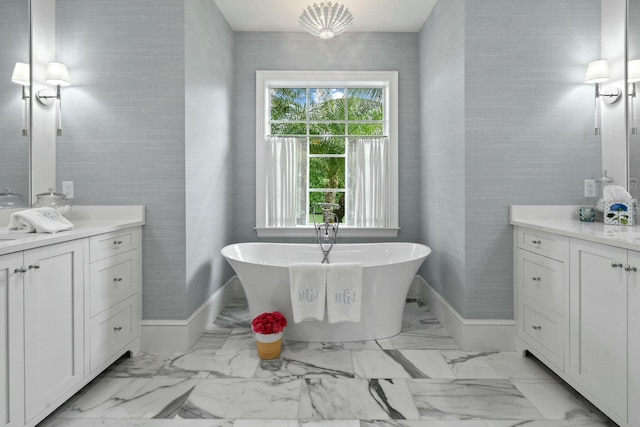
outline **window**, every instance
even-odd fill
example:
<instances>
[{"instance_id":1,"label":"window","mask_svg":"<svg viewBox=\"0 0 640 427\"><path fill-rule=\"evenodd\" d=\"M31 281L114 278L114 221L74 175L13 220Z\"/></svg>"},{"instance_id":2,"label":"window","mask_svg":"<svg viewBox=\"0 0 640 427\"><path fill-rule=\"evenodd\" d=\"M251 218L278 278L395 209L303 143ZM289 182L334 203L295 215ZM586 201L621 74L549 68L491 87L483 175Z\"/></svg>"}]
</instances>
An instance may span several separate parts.
<instances>
[{"instance_id":1,"label":"window","mask_svg":"<svg viewBox=\"0 0 640 427\"><path fill-rule=\"evenodd\" d=\"M341 206L336 209L340 223L340 235L383 236L396 236L398 228L397 163L397 72L317 72L257 71L257 127L256 148L257 168L256 227L259 236L307 236L317 214L316 203L329 202ZM367 187L364 176L376 184Z\"/></svg>"}]
</instances>

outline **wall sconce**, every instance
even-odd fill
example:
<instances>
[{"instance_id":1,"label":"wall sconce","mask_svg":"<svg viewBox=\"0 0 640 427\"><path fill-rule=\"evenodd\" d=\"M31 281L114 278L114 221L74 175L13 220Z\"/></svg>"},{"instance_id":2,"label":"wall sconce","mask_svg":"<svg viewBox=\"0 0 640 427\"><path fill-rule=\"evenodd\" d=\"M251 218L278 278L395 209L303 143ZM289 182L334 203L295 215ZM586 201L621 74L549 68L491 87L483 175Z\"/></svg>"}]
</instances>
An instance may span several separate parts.
<instances>
[{"instance_id":1,"label":"wall sconce","mask_svg":"<svg viewBox=\"0 0 640 427\"><path fill-rule=\"evenodd\" d=\"M627 80L630 85L628 94L630 98L629 107L630 123L631 135L638 135L638 130L635 112L635 98L637 97L636 86L636 82L640 82L640 59L628 61L627 72Z\"/></svg>"},{"instance_id":2,"label":"wall sconce","mask_svg":"<svg viewBox=\"0 0 640 427\"><path fill-rule=\"evenodd\" d=\"M23 112L22 119L22 136L28 136L29 109L28 100L30 96L28 88L30 85L30 65L26 63L16 62L12 76L12 82L22 85Z\"/></svg>"},{"instance_id":3,"label":"wall sconce","mask_svg":"<svg viewBox=\"0 0 640 427\"><path fill-rule=\"evenodd\" d=\"M607 87L600 91L600 84L609 80L609 68L607 60L598 60L590 63L587 70L584 83L591 84L595 84L595 135L600 135L600 104L599 100L601 99L608 104L615 104L620 98L622 93L619 88L611 87Z\"/></svg>"},{"instance_id":4,"label":"wall sconce","mask_svg":"<svg viewBox=\"0 0 640 427\"><path fill-rule=\"evenodd\" d=\"M41 89L36 95L37 100L43 105L48 106L52 105L55 101L56 105L56 110L57 136L62 136L61 117L61 94L60 90L61 86L69 86L71 83L69 74L66 66L62 63L53 61L48 63L46 74L46 80L48 84L56 85L56 92L52 89Z\"/></svg>"}]
</instances>

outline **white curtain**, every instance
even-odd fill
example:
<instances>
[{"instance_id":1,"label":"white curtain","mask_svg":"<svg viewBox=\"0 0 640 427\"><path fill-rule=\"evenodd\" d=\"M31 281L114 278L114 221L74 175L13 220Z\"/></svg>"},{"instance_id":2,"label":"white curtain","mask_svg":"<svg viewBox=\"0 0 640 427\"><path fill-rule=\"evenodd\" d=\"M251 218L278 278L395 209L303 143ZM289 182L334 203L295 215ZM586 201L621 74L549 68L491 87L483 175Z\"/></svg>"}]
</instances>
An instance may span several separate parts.
<instances>
[{"instance_id":1,"label":"white curtain","mask_svg":"<svg viewBox=\"0 0 640 427\"><path fill-rule=\"evenodd\" d=\"M307 179L306 140L302 138L292 138L270 137L266 140L267 151L266 172L266 188L267 227L292 227L299 223L303 223L306 210L306 183Z\"/></svg>"},{"instance_id":2,"label":"white curtain","mask_svg":"<svg viewBox=\"0 0 640 427\"><path fill-rule=\"evenodd\" d=\"M389 150L389 142L387 138L365 138L363 139L349 140L348 161L348 167L349 175L347 181L348 224L357 227L388 227L390 218Z\"/></svg>"}]
</instances>

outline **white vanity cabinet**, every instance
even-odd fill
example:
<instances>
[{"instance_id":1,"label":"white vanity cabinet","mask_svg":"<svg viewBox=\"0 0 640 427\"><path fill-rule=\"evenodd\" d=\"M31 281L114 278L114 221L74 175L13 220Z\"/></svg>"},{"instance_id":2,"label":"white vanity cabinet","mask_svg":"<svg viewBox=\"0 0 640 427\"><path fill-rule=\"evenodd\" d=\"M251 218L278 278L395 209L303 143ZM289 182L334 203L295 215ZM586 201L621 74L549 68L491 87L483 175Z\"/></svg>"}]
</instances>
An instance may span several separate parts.
<instances>
[{"instance_id":1,"label":"white vanity cabinet","mask_svg":"<svg viewBox=\"0 0 640 427\"><path fill-rule=\"evenodd\" d=\"M565 370L566 347L568 327L566 304L568 297L569 270L568 266L569 252L569 239L564 237L538 231L518 229L515 235L515 272L518 349L528 349L539 358L553 365L561 371Z\"/></svg>"},{"instance_id":2,"label":"white vanity cabinet","mask_svg":"<svg viewBox=\"0 0 640 427\"><path fill-rule=\"evenodd\" d=\"M22 305L23 279L23 257L22 252L0 256L0 317L2 321L0 329L0 427L14 427L23 425L24 401L21 397L23 393L23 381L19 373L23 372L23 309Z\"/></svg>"},{"instance_id":3,"label":"white vanity cabinet","mask_svg":"<svg viewBox=\"0 0 640 427\"><path fill-rule=\"evenodd\" d=\"M72 241L6 255L0 257L2 317L9 320L7 327L2 329L2 345L5 349L2 356L2 382L6 385L0 393L2 399L0 415L4 426L22 425L24 421L28 422L80 382L85 374L82 361L83 347L83 241Z\"/></svg>"},{"instance_id":4,"label":"white vanity cabinet","mask_svg":"<svg viewBox=\"0 0 640 427\"><path fill-rule=\"evenodd\" d=\"M140 258L141 230L137 228L93 236L89 238L90 254L89 273L90 283L88 287L89 295L88 313L89 323L89 366L92 373L106 362L112 362L112 357L120 355L123 347L139 336L139 298L138 291L141 286L141 262Z\"/></svg>"},{"instance_id":5,"label":"white vanity cabinet","mask_svg":"<svg viewBox=\"0 0 640 427\"><path fill-rule=\"evenodd\" d=\"M83 349L84 344L83 301L84 284L83 275L84 253L83 240L76 240L24 251L24 265L27 270L24 274L24 372L25 420L29 422L84 379Z\"/></svg>"},{"instance_id":6,"label":"white vanity cabinet","mask_svg":"<svg viewBox=\"0 0 640 427\"><path fill-rule=\"evenodd\" d=\"M627 289L628 325L627 331L628 339L628 376L629 380L628 387L628 423L632 426L640 426L640 322L640 257L638 253L634 252L629 254L628 260L630 265L638 270L637 272L633 271L629 276Z\"/></svg>"},{"instance_id":7,"label":"white vanity cabinet","mask_svg":"<svg viewBox=\"0 0 640 427\"><path fill-rule=\"evenodd\" d=\"M0 427L33 427L94 378L111 363L129 350L134 354L140 350L139 326L140 320L141 259L141 227L113 227L91 225L87 231L78 230L79 237L73 234L30 237L24 245L28 249L11 251L4 245L0 249L0 307ZM109 231L104 233L96 232L105 228Z\"/></svg>"},{"instance_id":8,"label":"white vanity cabinet","mask_svg":"<svg viewBox=\"0 0 640 427\"><path fill-rule=\"evenodd\" d=\"M628 308L627 304L628 280L634 281L638 273L632 273L631 268L640 268L640 254L623 249L591 242L571 239L570 332L571 378L581 386L581 390L586 392L613 411L626 419L627 411L627 368Z\"/></svg>"},{"instance_id":9,"label":"white vanity cabinet","mask_svg":"<svg viewBox=\"0 0 640 427\"><path fill-rule=\"evenodd\" d=\"M640 292L640 247L635 240L621 240L631 229L612 230L600 224L582 225L577 221L555 222L551 220L537 220L534 227L528 228L517 222L514 231L514 276L517 332L517 350L529 351L618 424L627 427L640 427Z\"/></svg>"}]
</instances>

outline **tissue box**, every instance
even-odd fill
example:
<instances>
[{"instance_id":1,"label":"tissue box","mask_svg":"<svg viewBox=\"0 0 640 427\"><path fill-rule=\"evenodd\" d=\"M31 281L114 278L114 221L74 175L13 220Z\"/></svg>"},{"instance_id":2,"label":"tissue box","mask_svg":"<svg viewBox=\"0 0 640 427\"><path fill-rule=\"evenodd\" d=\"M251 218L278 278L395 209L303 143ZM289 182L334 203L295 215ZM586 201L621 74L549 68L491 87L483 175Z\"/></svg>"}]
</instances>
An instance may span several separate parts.
<instances>
[{"instance_id":1,"label":"tissue box","mask_svg":"<svg viewBox=\"0 0 640 427\"><path fill-rule=\"evenodd\" d=\"M606 200L604 202L604 223L612 225L635 225L635 200L631 199L631 200L622 201Z\"/></svg>"}]
</instances>

